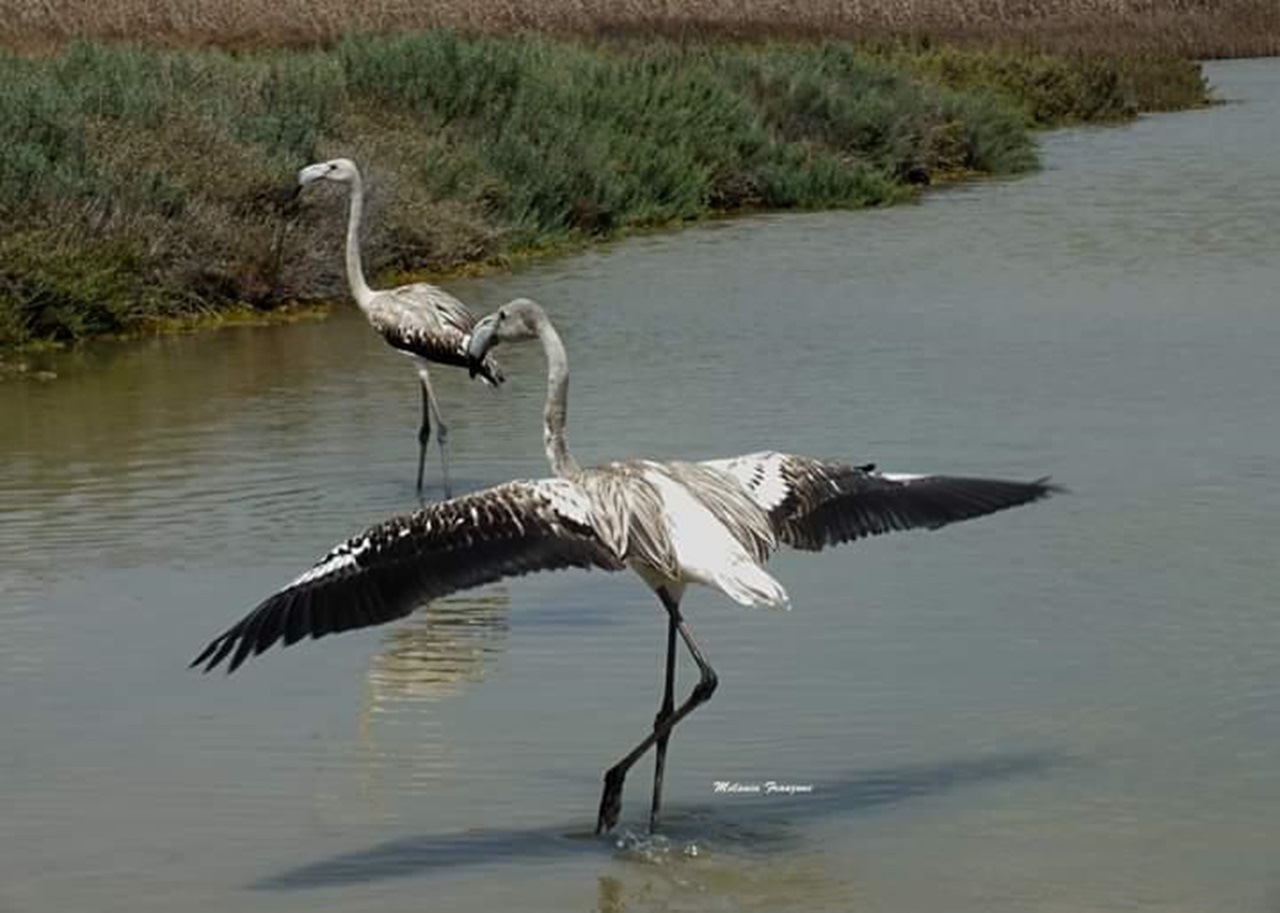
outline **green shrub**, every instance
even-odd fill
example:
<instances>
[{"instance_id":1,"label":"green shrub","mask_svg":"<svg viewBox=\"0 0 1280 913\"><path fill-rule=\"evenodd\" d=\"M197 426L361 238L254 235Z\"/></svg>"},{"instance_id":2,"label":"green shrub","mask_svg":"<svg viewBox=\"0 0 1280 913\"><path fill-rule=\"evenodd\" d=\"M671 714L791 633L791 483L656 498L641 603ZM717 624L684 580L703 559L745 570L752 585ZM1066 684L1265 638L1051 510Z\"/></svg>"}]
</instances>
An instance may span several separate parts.
<instances>
[{"instance_id":1,"label":"green shrub","mask_svg":"<svg viewBox=\"0 0 1280 913\"><path fill-rule=\"evenodd\" d=\"M332 194L313 192L298 207L287 207L282 192L306 162L341 155L357 158L369 178L370 202L365 240L369 269L410 273L751 207L804 208L879 205L910 197L913 184L965 172L1011 174L1035 166L1028 124L1121 117L1133 111L1134 86L1156 71L1139 63L941 50L870 53L842 43L738 45L643 41L595 43L534 36L480 37L433 31L389 37L349 36L327 48L233 54L83 43L41 58L0 57L0 328L0 344L134 330L181 313L248 302L267 309L294 297L342 294L340 249L345 211Z\"/></svg>"}]
</instances>

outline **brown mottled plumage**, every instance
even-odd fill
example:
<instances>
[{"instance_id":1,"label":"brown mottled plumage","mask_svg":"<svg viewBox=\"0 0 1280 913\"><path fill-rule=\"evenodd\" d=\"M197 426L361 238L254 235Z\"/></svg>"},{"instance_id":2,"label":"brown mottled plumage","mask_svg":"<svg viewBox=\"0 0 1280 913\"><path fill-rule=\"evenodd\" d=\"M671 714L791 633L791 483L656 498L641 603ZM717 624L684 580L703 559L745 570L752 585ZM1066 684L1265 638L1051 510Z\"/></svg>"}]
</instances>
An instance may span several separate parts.
<instances>
[{"instance_id":1,"label":"brown mottled plumage","mask_svg":"<svg viewBox=\"0 0 1280 913\"><path fill-rule=\"evenodd\" d=\"M592 527L589 505L575 487L562 479L516 481L433 505L380 523L336 546L311 567L214 640L192 663L210 670L227 659L229 672L280 640L286 647L307 636L315 638L390 621L404 616L431 599L510 576L569 567L619 569L624 566Z\"/></svg>"}]
</instances>

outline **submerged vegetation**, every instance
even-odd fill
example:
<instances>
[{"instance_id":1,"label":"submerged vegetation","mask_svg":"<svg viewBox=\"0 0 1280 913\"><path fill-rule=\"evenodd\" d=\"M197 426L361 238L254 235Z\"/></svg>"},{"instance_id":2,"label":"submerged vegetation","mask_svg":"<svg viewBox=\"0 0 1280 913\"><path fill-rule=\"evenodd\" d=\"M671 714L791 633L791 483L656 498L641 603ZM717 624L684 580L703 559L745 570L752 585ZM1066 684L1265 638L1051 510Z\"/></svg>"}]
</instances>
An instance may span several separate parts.
<instances>
[{"instance_id":1,"label":"submerged vegetation","mask_svg":"<svg viewBox=\"0 0 1280 913\"><path fill-rule=\"evenodd\" d=\"M371 193L364 246L372 276L442 270L737 209L880 205L908 198L916 185L967 173L1013 174L1035 166L1032 125L1122 118L1153 104L1149 87L1184 86L1178 106L1203 103L1206 90L1194 64L1154 58L1144 63L1017 52L867 51L839 43L753 45L655 40L602 42L540 36L470 36L439 30L399 36L352 35L324 47L237 52L77 42L53 54L0 56L0 346L134 331L191 315L252 306L263 310L338 291L344 205L320 192L299 204L287 195L299 166L342 154L360 161Z\"/></svg>"}]
</instances>

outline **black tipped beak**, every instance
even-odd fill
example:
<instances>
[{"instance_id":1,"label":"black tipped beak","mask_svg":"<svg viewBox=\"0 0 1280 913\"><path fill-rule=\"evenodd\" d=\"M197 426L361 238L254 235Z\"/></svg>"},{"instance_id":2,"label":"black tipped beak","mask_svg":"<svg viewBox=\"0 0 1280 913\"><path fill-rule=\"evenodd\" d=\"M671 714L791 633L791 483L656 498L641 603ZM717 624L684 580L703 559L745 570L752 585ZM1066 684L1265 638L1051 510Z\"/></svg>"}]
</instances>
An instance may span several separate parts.
<instances>
[{"instance_id":1,"label":"black tipped beak","mask_svg":"<svg viewBox=\"0 0 1280 913\"><path fill-rule=\"evenodd\" d=\"M494 336L494 323L488 317L478 322L473 330L467 344L467 354L470 377L474 378L481 370L485 358L495 341Z\"/></svg>"},{"instance_id":2,"label":"black tipped beak","mask_svg":"<svg viewBox=\"0 0 1280 913\"><path fill-rule=\"evenodd\" d=\"M289 217L295 216L300 207L300 201L302 186L296 182L289 185L282 186L270 196L274 197L273 205L280 214Z\"/></svg>"}]
</instances>

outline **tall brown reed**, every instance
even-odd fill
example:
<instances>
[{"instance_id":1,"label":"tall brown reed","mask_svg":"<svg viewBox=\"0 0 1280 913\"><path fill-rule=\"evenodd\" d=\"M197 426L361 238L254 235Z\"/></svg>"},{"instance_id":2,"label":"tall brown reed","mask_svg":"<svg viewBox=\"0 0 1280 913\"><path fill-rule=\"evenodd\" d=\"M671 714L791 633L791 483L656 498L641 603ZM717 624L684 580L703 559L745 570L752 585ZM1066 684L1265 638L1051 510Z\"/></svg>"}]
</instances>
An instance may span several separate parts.
<instances>
[{"instance_id":1,"label":"tall brown reed","mask_svg":"<svg viewBox=\"0 0 1280 913\"><path fill-rule=\"evenodd\" d=\"M42 50L77 38L141 40L173 44L236 47L307 45L330 42L347 31L397 32L439 26L493 32L527 29L582 35L728 36L743 39L816 36L857 40L911 40L1030 46L1041 50L1117 54L1156 53L1198 57L1253 56L1280 53L1280 4L1273 0L804 0L535 0L362 0L119 0L0 0L0 45L23 50Z\"/></svg>"}]
</instances>

